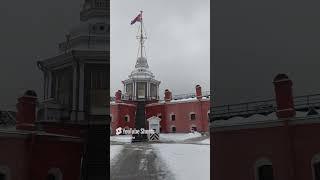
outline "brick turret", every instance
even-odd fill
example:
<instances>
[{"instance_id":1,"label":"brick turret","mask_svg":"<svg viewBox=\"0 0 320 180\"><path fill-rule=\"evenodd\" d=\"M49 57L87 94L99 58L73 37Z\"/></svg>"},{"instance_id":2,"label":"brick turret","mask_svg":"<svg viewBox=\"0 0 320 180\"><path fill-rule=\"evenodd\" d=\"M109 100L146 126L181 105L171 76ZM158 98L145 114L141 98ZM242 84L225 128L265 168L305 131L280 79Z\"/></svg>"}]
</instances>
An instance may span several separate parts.
<instances>
[{"instance_id":1,"label":"brick turret","mask_svg":"<svg viewBox=\"0 0 320 180\"><path fill-rule=\"evenodd\" d=\"M278 118L288 118L293 117L295 116L295 112L293 99L292 86L292 82L287 75L283 74L278 74L274 79L273 83L274 83L275 94L276 98L277 108L277 114Z\"/></svg>"},{"instance_id":2,"label":"brick turret","mask_svg":"<svg viewBox=\"0 0 320 180\"><path fill-rule=\"evenodd\" d=\"M17 114L16 121L17 119L16 125L16 129L23 130L35 130L36 112L37 96L35 92L31 90L27 90L22 97L18 98L17 109Z\"/></svg>"}]
</instances>

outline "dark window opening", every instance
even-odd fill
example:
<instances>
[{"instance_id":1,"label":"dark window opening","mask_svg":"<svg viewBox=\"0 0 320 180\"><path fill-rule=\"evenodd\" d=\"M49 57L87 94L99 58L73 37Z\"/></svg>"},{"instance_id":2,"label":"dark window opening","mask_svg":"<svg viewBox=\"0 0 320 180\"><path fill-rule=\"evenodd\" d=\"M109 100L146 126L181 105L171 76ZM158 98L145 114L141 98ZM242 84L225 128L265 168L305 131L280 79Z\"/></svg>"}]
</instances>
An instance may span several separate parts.
<instances>
[{"instance_id":1,"label":"dark window opening","mask_svg":"<svg viewBox=\"0 0 320 180\"><path fill-rule=\"evenodd\" d=\"M162 115L157 116L161 119L162 119Z\"/></svg>"},{"instance_id":2,"label":"dark window opening","mask_svg":"<svg viewBox=\"0 0 320 180\"><path fill-rule=\"evenodd\" d=\"M2 173L0 173L0 180L6 180L6 175Z\"/></svg>"},{"instance_id":3,"label":"dark window opening","mask_svg":"<svg viewBox=\"0 0 320 180\"><path fill-rule=\"evenodd\" d=\"M192 131L197 131L197 127L192 127L192 129L191 127Z\"/></svg>"},{"instance_id":4,"label":"dark window opening","mask_svg":"<svg viewBox=\"0 0 320 180\"><path fill-rule=\"evenodd\" d=\"M260 166L258 170L258 174L259 180L272 180L274 179L273 174L273 170L272 165L262 165L264 166Z\"/></svg>"},{"instance_id":5,"label":"dark window opening","mask_svg":"<svg viewBox=\"0 0 320 180\"><path fill-rule=\"evenodd\" d=\"M316 162L318 163L313 164L314 172L314 174L315 180L320 180L320 162Z\"/></svg>"},{"instance_id":6,"label":"dark window opening","mask_svg":"<svg viewBox=\"0 0 320 180\"><path fill-rule=\"evenodd\" d=\"M106 28L104 26L100 26L100 30L102 31Z\"/></svg>"},{"instance_id":7,"label":"dark window opening","mask_svg":"<svg viewBox=\"0 0 320 180\"><path fill-rule=\"evenodd\" d=\"M47 177L47 180L56 180L56 178L53 174L49 174Z\"/></svg>"},{"instance_id":8,"label":"dark window opening","mask_svg":"<svg viewBox=\"0 0 320 180\"><path fill-rule=\"evenodd\" d=\"M196 118L196 113L195 115L194 113L190 115L190 119L193 120L197 119Z\"/></svg>"},{"instance_id":9,"label":"dark window opening","mask_svg":"<svg viewBox=\"0 0 320 180\"><path fill-rule=\"evenodd\" d=\"M129 117L127 116L124 117L125 122L129 122Z\"/></svg>"},{"instance_id":10,"label":"dark window opening","mask_svg":"<svg viewBox=\"0 0 320 180\"><path fill-rule=\"evenodd\" d=\"M171 115L171 120L174 121L175 121L175 115Z\"/></svg>"},{"instance_id":11,"label":"dark window opening","mask_svg":"<svg viewBox=\"0 0 320 180\"><path fill-rule=\"evenodd\" d=\"M176 131L176 127L172 127L172 132L175 133Z\"/></svg>"}]
</instances>

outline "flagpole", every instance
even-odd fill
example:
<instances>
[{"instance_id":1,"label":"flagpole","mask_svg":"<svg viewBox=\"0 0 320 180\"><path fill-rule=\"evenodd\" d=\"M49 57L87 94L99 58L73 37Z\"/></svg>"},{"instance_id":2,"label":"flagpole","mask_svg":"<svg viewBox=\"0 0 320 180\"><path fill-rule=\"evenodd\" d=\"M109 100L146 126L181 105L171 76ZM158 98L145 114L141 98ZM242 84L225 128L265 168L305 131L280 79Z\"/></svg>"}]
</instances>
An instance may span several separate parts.
<instances>
[{"instance_id":1,"label":"flagpole","mask_svg":"<svg viewBox=\"0 0 320 180\"><path fill-rule=\"evenodd\" d=\"M140 38L140 42L141 48L140 53L141 51L141 57L143 57L143 33L142 26L143 28L142 23L143 23L142 12L144 11L140 11L141 16L140 27L140 32L141 30L140 34L141 32Z\"/></svg>"}]
</instances>

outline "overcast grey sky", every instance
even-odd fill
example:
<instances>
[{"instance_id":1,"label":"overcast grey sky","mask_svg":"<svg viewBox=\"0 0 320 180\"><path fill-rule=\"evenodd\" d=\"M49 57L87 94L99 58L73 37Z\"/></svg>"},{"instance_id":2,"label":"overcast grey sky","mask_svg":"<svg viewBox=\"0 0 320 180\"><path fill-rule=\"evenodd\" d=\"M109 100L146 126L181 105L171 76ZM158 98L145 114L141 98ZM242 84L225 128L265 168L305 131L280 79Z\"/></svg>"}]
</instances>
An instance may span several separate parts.
<instances>
[{"instance_id":1,"label":"overcast grey sky","mask_svg":"<svg viewBox=\"0 0 320 180\"><path fill-rule=\"evenodd\" d=\"M9 107L15 109L16 98L27 89L34 89L41 97L42 93L42 74L36 65L37 57L44 58L57 54L57 47L58 43L65 39L65 35L71 27L79 22L79 11L82 0L60 0L50 1L52 0L14 1L6 0L1 2L0 11L0 20L1 24L0 33L0 73L1 71L0 80L0 109Z\"/></svg>"},{"instance_id":2,"label":"overcast grey sky","mask_svg":"<svg viewBox=\"0 0 320 180\"><path fill-rule=\"evenodd\" d=\"M196 84L200 84L204 90L210 90L210 0L201 0L197 1L191 0L158 1L142 0L111 0L111 95L114 96L114 92L119 89L123 89L121 81L126 79L130 73L134 68L136 61L138 49L138 42L136 38L139 24L130 25L131 20L137 16L140 10L143 10L143 18L148 38L146 42L146 48L149 66L151 70L155 75L157 79L161 81L160 88L160 95L163 96L164 89L169 88L174 94L189 93L194 93Z\"/></svg>"},{"instance_id":3,"label":"overcast grey sky","mask_svg":"<svg viewBox=\"0 0 320 180\"><path fill-rule=\"evenodd\" d=\"M301 95L313 93L320 93L320 85L319 81L320 71L320 27L319 23L320 19L320 1L275 0L261 1L251 0L214 0L212 12L213 18L212 40L213 52L211 64L211 85L215 90L215 104L221 104L245 102L252 100L259 100L269 98L274 98L273 86L272 81L276 74L281 73L287 73L293 81L293 87L294 95Z\"/></svg>"}]
</instances>

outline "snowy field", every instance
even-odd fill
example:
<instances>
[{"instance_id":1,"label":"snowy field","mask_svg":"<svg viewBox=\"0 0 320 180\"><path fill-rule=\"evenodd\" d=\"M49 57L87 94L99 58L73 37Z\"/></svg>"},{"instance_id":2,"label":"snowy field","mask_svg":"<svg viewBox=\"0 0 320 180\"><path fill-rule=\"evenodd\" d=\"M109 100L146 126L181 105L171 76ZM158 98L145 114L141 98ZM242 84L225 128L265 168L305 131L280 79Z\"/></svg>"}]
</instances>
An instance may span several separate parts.
<instances>
[{"instance_id":1,"label":"snowy field","mask_svg":"<svg viewBox=\"0 0 320 180\"><path fill-rule=\"evenodd\" d=\"M117 160L117 156L120 154L123 147L122 145L111 145L110 148L110 162L111 164Z\"/></svg>"},{"instance_id":2,"label":"snowy field","mask_svg":"<svg viewBox=\"0 0 320 180\"><path fill-rule=\"evenodd\" d=\"M192 133L161 133L160 136L160 141L163 142L182 142L189 139L197 138L203 136L200 133L196 132Z\"/></svg>"},{"instance_id":3,"label":"snowy field","mask_svg":"<svg viewBox=\"0 0 320 180\"><path fill-rule=\"evenodd\" d=\"M161 133L160 136L160 141L163 142L181 142L185 141L189 139L197 138L202 136L200 133L196 132L192 133ZM117 135L115 136L110 136L110 141L125 143L131 143L132 137L131 135Z\"/></svg>"},{"instance_id":4,"label":"snowy field","mask_svg":"<svg viewBox=\"0 0 320 180\"><path fill-rule=\"evenodd\" d=\"M132 137L131 135L118 135L114 136L110 136L110 141L120 142L125 143L131 143Z\"/></svg>"},{"instance_id":5,"label":"snowy field","mask_svg":"<svg viewBox=\"0 0 320 180\"><path fill-rule=\"evenodd\" d=\"M175 180L210 180L210 145L181 144L152 144L155 150L162 160L175 176Z\"/></svg>"}]
</instances>

